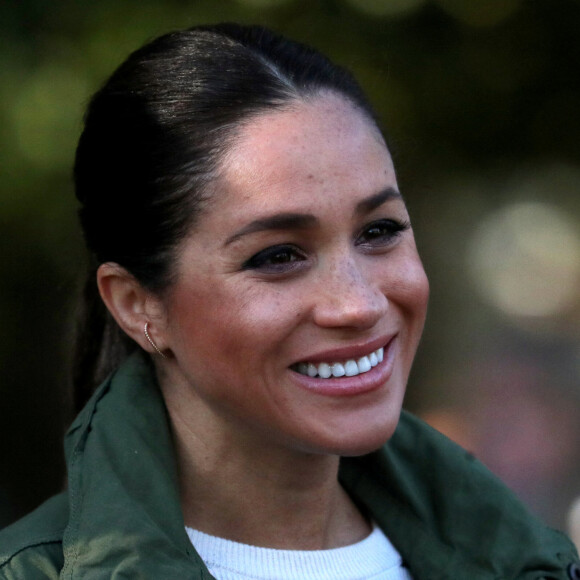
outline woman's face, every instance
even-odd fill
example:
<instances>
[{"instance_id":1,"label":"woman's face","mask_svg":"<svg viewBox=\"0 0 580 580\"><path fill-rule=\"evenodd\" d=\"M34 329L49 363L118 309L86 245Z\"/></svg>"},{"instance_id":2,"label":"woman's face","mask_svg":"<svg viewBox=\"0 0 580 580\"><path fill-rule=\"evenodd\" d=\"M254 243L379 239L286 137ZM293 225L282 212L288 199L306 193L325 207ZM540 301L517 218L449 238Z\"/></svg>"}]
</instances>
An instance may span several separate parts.
<instances>
[{"instance_id":1,"label":"woman's face","mask_svg":"<svg viewBox=\"0 0 580 580\"><path fill-rule=\"evenodd\" d=\"M389 153L376 128L352 105L336 95L326 95L281 111L262 115L246 126L227 157L213 199L190 236L183 242L178 262L177 281L164 299L166 323L163 339L174 355L161 386L177 402L175 410L194 432L236 445L275 445L298 451L344 455L366 453L387 441L397 424L409 371L423 327L428 295L428 284L416 247Z\"/></svg>"}]
</instances>

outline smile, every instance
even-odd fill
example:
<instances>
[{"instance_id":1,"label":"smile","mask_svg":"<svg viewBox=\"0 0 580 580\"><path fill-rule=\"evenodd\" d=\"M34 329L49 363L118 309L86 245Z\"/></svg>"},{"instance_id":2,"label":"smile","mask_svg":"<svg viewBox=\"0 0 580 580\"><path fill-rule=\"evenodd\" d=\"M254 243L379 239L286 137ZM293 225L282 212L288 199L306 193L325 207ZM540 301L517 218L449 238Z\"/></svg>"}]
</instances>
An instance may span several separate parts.
<instances>
[{"instance_id":1,"label":"smile","mask_svg":"<svg viewBox=\"0 0 580 580\"><path fill-rule=\"evenodd\" d=\"M384 352L384 348L382 347L373 352L356 360L351 359L341 362L323 362L318 364L303 362L297 364L292 367L296 372L313 378L316 377L325 379L330 378L351 377L366 373L383 361Z\"/></svg>"}]
</instances>

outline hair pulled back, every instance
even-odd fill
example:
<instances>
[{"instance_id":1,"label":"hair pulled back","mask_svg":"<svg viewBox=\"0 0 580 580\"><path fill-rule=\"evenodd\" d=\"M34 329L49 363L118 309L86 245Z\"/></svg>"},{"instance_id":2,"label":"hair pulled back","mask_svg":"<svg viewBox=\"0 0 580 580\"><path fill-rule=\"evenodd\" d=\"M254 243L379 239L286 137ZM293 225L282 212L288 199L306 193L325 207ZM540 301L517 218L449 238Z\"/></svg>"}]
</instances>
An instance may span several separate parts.
<instances>
[{"instance_id":1,"label":"hair pulled back","mask_svg":"<svg viewBox=\"0 0 580 580\"><path fill-rule=\"evenodd\" d=\"M77 150L74 172L76 195L81 204L79 215L91 261L81 306L73 376L76 408L81 407L96 386L137 346L116 324L99 297L96 282L96 268L103 262L116 262L127 270L146 288L159 293L171 284L176 246L195 224L211 189L222 159L243 125L257 115L286 106L299 99L306 99L327 90L343 95L374 120L374 114L363 92L351 74L311 48L284 38L262 27L221 24L193 28L164 35L131 54L94 96L89 105Z\"/></svg>"}]
</instances>

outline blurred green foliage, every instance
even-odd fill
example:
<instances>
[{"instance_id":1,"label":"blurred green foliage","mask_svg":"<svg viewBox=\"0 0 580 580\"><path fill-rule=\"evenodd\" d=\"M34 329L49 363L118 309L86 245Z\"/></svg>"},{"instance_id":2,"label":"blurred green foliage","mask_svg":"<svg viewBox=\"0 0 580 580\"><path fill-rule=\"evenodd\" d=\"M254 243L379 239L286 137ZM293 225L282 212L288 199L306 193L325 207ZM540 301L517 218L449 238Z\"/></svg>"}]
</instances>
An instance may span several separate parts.
<instances>
[{"instance_id":1,"label":"blurred green foliage","mask_svg":"<svg viewBox=\"0 0 580 580\"><path fill-rule=\"evenodd\" d=\"M261 23L316 47L353 70L369 94L387 131L433 290L430 320L409 391L408 406L418 410L461 399L454 378L467 360L482 357L495 348L541 350L547 371L562 390L574 390L578 383L577 357L579 308L562 318L518 327L478 299L465 268L463 246L484 215L515 198L546 199L573 216L579 216L580 114L580 2L573 0L314 0L13 0L0 4L0 353L0 526L15 518L61 487L64 469L59 439L69 414L66 362L72 347L71 325L78 279L83 269L84 253L76 222L70 171L87 99L128 53L147 40L170 29L223 20ZM563 508L544 515L561 525ZM522 187L536 175L542 186Z\"/></svg>"}]
</instances>

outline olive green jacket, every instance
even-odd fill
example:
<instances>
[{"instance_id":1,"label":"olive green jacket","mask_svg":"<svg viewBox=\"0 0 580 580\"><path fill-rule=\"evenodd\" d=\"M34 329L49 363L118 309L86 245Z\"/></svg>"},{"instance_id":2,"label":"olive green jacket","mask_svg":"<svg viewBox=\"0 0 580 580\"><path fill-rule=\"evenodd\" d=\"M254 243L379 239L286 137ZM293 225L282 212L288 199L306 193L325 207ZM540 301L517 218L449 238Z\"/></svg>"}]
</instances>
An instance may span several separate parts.
<instances>
[{"instance_id":1,"label":"olive green jacket","mask_svg":"<svg viewBox=\"0 0 580 580\"><path fill-rule=\"evenodd\" d=\"M208 579L212 577L188 539L181 514L170 430L165 408L150 368L143 355L134 355L100 388L74 422L65 439L68 470L68 491L51 499L22 520L0 532L0 580L57 579ZM523 580L580 578L580 568L573 568L578 556L569 540L535 520L497 479L470 455L408 413L403 414L395 435L382 450L360 458L342 459L340 479L357 504L381 526L402 555L415 580L472 580L511 579Z\"/></svg>"}]
</instances>

